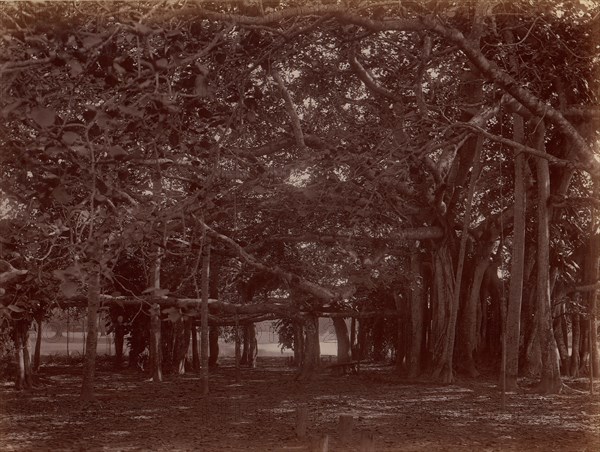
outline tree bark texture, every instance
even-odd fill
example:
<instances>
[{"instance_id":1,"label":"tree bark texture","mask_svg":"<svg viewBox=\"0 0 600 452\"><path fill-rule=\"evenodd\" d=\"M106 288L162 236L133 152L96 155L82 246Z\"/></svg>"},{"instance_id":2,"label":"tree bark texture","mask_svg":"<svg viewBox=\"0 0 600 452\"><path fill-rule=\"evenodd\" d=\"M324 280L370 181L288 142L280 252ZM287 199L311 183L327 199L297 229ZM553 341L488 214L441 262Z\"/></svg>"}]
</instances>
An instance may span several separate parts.
<instances>
[{"instance_id":1,"label":"tree bark texture","mask_svg":"<svg viewBox=\"0 0 600 452\"><path fill-rule=\"evenodd\" d=\"M590 363L589 373L591 378L600 374L600 363L598 350L596 309L597 289L594 289L584 294L587 299L589 323ZM596 220L596 216L592 213L590 226L589 251L585 256L584 265L584 284L594 284L598 281L599 277L600 241L600 236L596 235L596 230L598 226ZM598 181L594 181L594 194L596 198L600 197L600 189Z\"/></svg>"},{"instance_id":2,"label":"tree bark texture","mask_svg":"<svg viewBox=\"0 0 600 452\"><path fill-rule=\"evenodd\" d=\"M202 370L201 374L202 388L202 394L206 396L209 392L209 375L208 371L209 365L209 338L208 315L209 311L208 307L209 293L210 252L210 238L205 235L202 253L201 288L202 297L201 314L201 358Z\"/></svg>"},{"instance_id":3,"label":"tree bark texture","mask_svg":"<svg viewBox=\"0 0 600 452\"><path fill-rule=\"evenodd\" d=\"M297 379L303 381L311 379L318 368L320 364L319 324L318 323L318 317L309 314L306 318L304 325L305 335L305 350L303 363L298 374Z\"/></svg>"},{"instance_id":4,"label":"tree bark texture","mask_svg":"<svg viewBox=\"0 0 600 452\"><path fill-rule=\"evenodd\" d=\"M526 163L524 154L519 154L515 157L514 170L515 177L514 188L514 207L513 236L511 256L511 264L508 306L507 308L505 352L506 360L506 390L511 391L517 390L517 381L519 366L519 348L521 333L521 311L525 270L526 206L525 167ZM517 142L524 143L524 129L523 118L516 113L513 117L513 139Z\"/></svg>"},{"instance_id":5,"label":"tree bark texture","mask_svg":"<svg viewBox=\"0 0 600 452\"><path fill-rule=\"evenodd\" d=\"M524 292L521 317L522 341L523 345L521 348L519 362L519 373L529 376L537 375L540 371L541 367L541 358L539 344L536 300L537 295L536 282L536 262L537 258L535 249L537 245L532 241L527 245L526 254L526 268L525 277L527 282L524 288Z\"/></svg>"},{"instance_id":6,"label":"tree bark texture","mask_svg":"<svg viewBox=\"0 0 600 452\"><path fill-rule=\"evenodd\" d=\"M123 324L123 316L119 315L115 320L114 329L114 341L115 349L114 366L116 369L120 369L122 365L123 361L124 339L125 333L125 328Z\"/></svg>"},{"instance_id":7,"label":"tree bark texture","mask_svg":"<svg viewBox=\"0 0 600 452\"><path fill-rule=\"evenodd\" d=\"M209 329L209 361L208 363L209 367L214 367L218 366L219 352L219 343L218 343L220 332L220 328L216 325L211 325ZM211 299L218 299L219 295L218 283L219 273L218 259L212 258L210 263L209 282L208 294Z\"/></svg>"},{"instance_id":8,"label":"tree bark texture","mask_svg":"<svg viewBox=\"0 0 600 452\"><path fill-rule=\"evenodd\" d=\"M83 365L83 377L81 393L81 401L88 402L94 400L94 388L95 366L98 333L97 314L99 304L100 282L100 274L98 270L94 270L89 276L88 283L88 300L86 350Z\"/></svg>"},{"instance_id":9,"label":"tree bark texture","mask_svg":"<svg viewBox=\"0 0 600 452\"><path fill-rule=\"evenodd\" d=\"M235 362L235 367L236 383L241 383L241 375L240 362L241 358L240 335L240 329L239 322L236 315L236 320L234 328L235 354L234 352Z\"/></svg>"},{"instance_id":10,"label":"tree bark texture","mask_svg":"<svg viewBox=\"0 0 600 452\"><path fill-rule=\"evenodd\" d=\"M27 322L23 330L23 356L25 371L25 383L27 389L33 387L33 373L31 364L31 359L29 351L29 322Z\"/></svg>"},{"instance_id":11,"label":"tree bark texture","mask_svg":"<svg viewBox=\"0 0 600 452\"><path fill-rule=\"evenodd\" d=\"M23 319L14 320L13 329L13 339L15 347L15 351L17 364L17 372L15 386L16 390L29 389L32 387L31 365L27 362L29 359L29 354L27 350L28 346L28 336L29 322Z\"/></svg>"},{"instance_id":12,"label":"tree bark texture","mask_svg":"<svg viewBox=\"0 0 600 452\"><path fill-rule=\"evenodd\" d=\"M256 325L252 322L245 326L244 335L246 347L246 357L245 364L251 368L255 368L257 363L257 357L258 347L256 333Z\"/></svg>"},{"instance_id":13,"label":"tree bark texture","mask_svg":"<svg viewBox=\"0 0 600 452\"><path fill-rule=\"evenodd\" d=\"M404 373L408 364L410 345L411 340L410 331L410 324L409 320L410 316L410 304L405 302L404 298L400 294L394 293L393 296L396 309L398 316L395 323L396 328L395 347L394 360L396 368L400 373Z\"/></svg>"},{"instance_id":14,"label":"tree bark texture","mask_svg":"<svg viewBox=\"0 0 600 452\"><path fill-rule=\"evenodd\" d=\"M580 357L581 349L581 334L580 319L581 315L579 313L575 313L571 315L572 327L572 346L570 360L570 370L569 374L573 377L579 377L579 371L581 363Z\"/></svg>"},{"instance_id":15,"label":"tree bark texture","mask_svg":"<svg viewBox=\"0 0 600 452\"><path fill-rule=\"evenodd\" d=\"M197 373L200 372L200 362L199 347L197 329L196 325L192 325L191 331L192 351L192 367L193 371Z\"/></svg>"},{"instance_id":16,"label":"tree bark texture","mask_svg":"<svg viewBox=\"0 0 600 452\"><path fill-rule=\"evenodd\" d=\"M359 356L359 354L357 346L357 327L356 318L352 316L351 320L350 331L350 340L351 356L353 360L357 360Z\"/></svg>"},{"instance_id":17,"label":"tree bark texture","mask_svg":"<svg viewBox=\"0 0 600 452\"><path fill-rule=\"evenodd\" d=\"M153 381L158 383L162 381L162 362L163 364L161 341L162 333L161 329L162 325L161 318L161 312L160 305L154 304L150 309L150 345L149 343L150 351L150 358L151 372Z\"/></svg>"},{"instance_id":18,"label":"tree bark texture","mask_svg":"<svg viewBox=\"0 0 600 452\"><path fill-rule=\"evenodd\" d=\"M349 334L345 319L341 318L334 318L332 319L336 335L337 343L337 362L340 363L346 362L350 360L350 345Z\"/></svg>"},{"instance_id":19,"label":"tree bark texture","mask_svg":"<svg viewBox=\"0 0 600 452\"><path fill-rule=\"evenodd\" d=\"M436 322L437 326L434 356L434 365L433 378L438 380L443 384L450 384L453 380L453 357L457 308L454 304L455 296L454 292L455 286L453 267L450 253L446 243L435 252L435 263L434 274L437 296L437 303L439 303Z\"/></svg>"},{"instance_id":20,"label":"tree bark texture","mask_svg":"<svg viewBox=\"0 0 600 452\"><path fill-rule=\"evenodd\" d=\"M367 318L361 318L359 322L358 328L357 341L357 347L359 351L358 355L358 360L362 360L367 359L371 356L373 347L372 332L373 319Z\"/></svg>"},{"instance_id":21,"label":"tree bark texture","mask_svg":"<svg viewBox=\"0 0 600 452\"><path fill-rule=\"evenodd\" d=\"M538 158L536 162L537 188L538 192L537 220L537 296L538 330L540 337L540 343L542 363L541 379L539 389L545 393L559 393L562 387L557 348L553 332L549 274L550 264L550 246L548 200L550 193L550 186L549 169L547 160ZM543 124L540 120L536 134L536 148L541 151L545 150L544 142L545 130Z\"/></svg>"},{"instance_id":22,"label":"tree bark texture","mask_svg":"<svg viewBox=\"0 0 600 452\"><path fill-rule=\"evenodd\" d=\"M191 319L185 318L180 321L175 339L175 356L176 372L180 375L185 374L186 370L187 353L190 345L191 329Z\"/></svg>"},{"instance_id":23,"label":"tree bark texture","mask_svg":"<svg viewBox=\"0 0 600 452\"><path fill-rule=\"evenodd\" d=\"M408 374L409 378L414 378L421 374L423 342L424 308L424 279L422 273L422 268L421 255L417 251L411 252L410 261L411 274L410 299L410 348L408 354Z\"/></svg>"},{"instance_id":24,"label":"tree bark texture","mask_svg":"<svg viewBox=\"0 0 600 452\"><path fill-rule=\"evenodd\" d=\"M37 327L36 343L35 345L33 365L33 371L36 372L38 371L41 363L41 348L43 329L43 322L41 316L35 319Z\"/></svg>"},{"instance_id":25,"label":"tree bark texture","mask_svg":"<svg viewBox=\"0 0 600 452\"><path fill-rule=\"evenodd\" d=\"M302 323L298 321L293 321L294 337L294 366L301 368L303 364L305 356L305 351L304 328Z\"/></svg>"},{"instance_id":26,"label":"tree bark texture","mask_svg":"<svg viewBox=\"0 0 600 452\"><path fill-rule=\"evenodd\" d=\"M561 375L569 375L570 371L570 358L568 350L567 343L563 334L563 325L566 321L564 313L559 309L555 309L555 313L553 323L553 328L554 336L558 349L560 364L560 371ZM558 308L565 306L563 305L559 305Z\"/></svg>"},{"instance_id":27,"label":"tree bark texture","mask_svg":"<svg viewBox=\"0 0 600 452\"><path fill-rule=\"evenodd\" d=\"M484 361L491 365L495 365L500 363L501 351L502 319L501 314L501 306L503 302L503 291L502 282L498 276L498 270L499 264L497 256L488 266L485 271L481 289L482 305L485 309L484 322L485 333L479 355L479 360Z\"/></svg>"},{"instance_id":28,"label":"tree bark texture","mask_svg":"<svg viewBox=\"0 0 600 452\"><path fill-rule=\"evenodd\" d=\"M460 365L470 377L476 377L480 374L475 365L474 353L478 346L477 315L478 306L480 301L480 295L482 282L486 271L490 264L489 259L487 256L478 256L475 266L471 283L461 317L461 327L462 337L458 344L461 344Z\"/></svg>"},{"instance_id":29,"label":"tree bark texture","mask_svg":"<svg viewBox=\"0 0 600 452\"><path fill-rule=\"evenodd\" d=\"M218 362L220 350L219 347L219 342L220 328L214 325L209 327L209 367L214 367L218 366Z\"/></svg>"}]
</instances>

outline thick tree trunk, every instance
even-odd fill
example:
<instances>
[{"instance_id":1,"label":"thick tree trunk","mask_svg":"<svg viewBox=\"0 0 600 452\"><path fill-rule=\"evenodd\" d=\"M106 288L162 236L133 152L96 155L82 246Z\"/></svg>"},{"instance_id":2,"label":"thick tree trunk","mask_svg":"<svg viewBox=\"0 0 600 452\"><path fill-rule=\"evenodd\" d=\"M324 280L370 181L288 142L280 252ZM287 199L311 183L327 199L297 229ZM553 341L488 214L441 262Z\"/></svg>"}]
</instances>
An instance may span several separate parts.
<instances>
[{"instance_id":1,"label":"thick tree trunk","mask_svg":"<svg viewBox=\"0 0 600 452\"><path fill-rule=\"evenodd\" d=\"M435 366L440 361L444 338L445 329L448 315L447 308L447 297L445 287L445 280L444 273L438 253L433 252L432 277L432 284L431 291L432 295L431 318L431 332L429 344L429 353L432 359L432 365Z\"/></svg>"},{"instance_id":2,"label":"thick tree trunk","mask_svg":"<svg viewBox=\"0 0 600 452\"><path fill-rule=\"evenodd\" d=\"M477 377L479 374L475 364L474 353L478 346L478 331L477 327L478 323L477 311L480 303L480 299L481 285L486 271L490 263L486 252L486 256L479 256L473 272L473 276L469 292L461 317L462 333L459 344L461 344L460 357L461 361L460 365L470 377Z\"/></svg>"},{"instance_id":3,"label":"thick tree trunk","mask_svg":"<svg viewBox=\"0 0 600 452\"><path fill-rule=\"evenodd\" d=\"M215 325L211 325L209 332L209 367L217 367L219 358L219 344L220 328ZM211 262L209 277L209 297L213 299L219 299L219 289L218 285L219 269L218 260L213 258Z\"/></svg>"},{"instance_id":4,"label":"thick tree trunk","mask_svg":"<svg viewBox=\"0 0 600 452\"><path fill-rule=\"evenodd\" d=\"M444 384L451 384L454 378L453 369L453 358L455 331L458 305L455 305L454 290L454 280L452 268L452 260L447 245L442 245L436 252L435 260L434 277L436 282L437 302L443 305L443 312L438 306L438 316L443 315L443 318L438 318L437 326L438 330L437 334L434 357L434 367L433 378L438 380Z\"/></svg>"},{"instance_id":5,"label":"thick tree trunk","mask_svg":"<svg viewBox=\"0 0 600 452\"><path fill-rule=\"evenodd\" d=\"M524 289L526 289L523 302L521 318L522 330L522 340L523 346L520 352L519 365L520 373L529 376L534 376L539 374L541 367L541 359L539 343L536 301L536 276L535 263L536 259L535 244L532 243L528 245L526 252L526 277L527 283Z\"/></svg>"},{"instance_id":6,"label":"thick tree trunk","mask_svg":"<svg viewBox=\"0 0 600 452\"><path fill-rule=\"evenodd\" d=\"M594 368L592 360L594 359L593 352L594 345L590 346L596 338L593 329L593 323L590 318L589 313L581 323L581 336L580 359L580 364L579 375L587 375L590 379L590 384L592 383L592 379L596 378L599 374L598 369Z\"/></svg>"},{"instance_id":7,"label":"thick tree trunk","mask_svg":"<svg viewBox=\"0 0 600 452\"><path fill-rule=\"evenodd\" d=\"M200 372L200 360L199 349L197 329L197 325L192 325L191 330L192 352L192 367L193 371L197 373Z\"/></svg>"},{"instance_id":8,"label":"thick tree trunk","mask_svg":"<svg viewBox=\"0 0 600 452\"><path fill-rule=\"evenodd\" d=\"M498 266L499 268L498 255L495 258L486 269L482 283L481 291L482 299L486 306L485 311L485 334L483 337L483 344L478 358L489 365L494 366L498 365L501 360L501 351L502 319L501 315L503 299L502 282L498 276Z\"/></svg>"},{"instance_id":9,"label":"thick tree trunk","mask_svg":"<svg viewBox=\"0 0 600 452\"><path fill-rule=\"evenodd\" d=\"M182 341L183 325L181 321L176 322L166 321L162 320L161 327L162 354L161 358L162 362L162 372L170 374L179 374L180 354L179 348Z\"/></svg>"},{"instance_id":10,"label":"thick tree trunk","mask_svg":"<svg viewBox=\"0 0 600 452\"><path fill-rule=\"evenodd\" d=\"M560 361L560 371L561 375L570 375L570 356L568 348L568 335L567 318L568 320L566 305L567 307L566 299L567 300L566 294L561 284L557 283L558 271L555 267L553 270L551 296L554 301L553 312L553 331L558 350Z\"/></svg>"},{"instance_id":11,"label":"thick tree trunk","mask_svg":"<svg viewBox=\"0 0 600 452\"><path fill-rule=\"evenodd\" d=\"M248 367L252 368L256 368L257 360L258 347L256 335L256 327L254 323L250 323L246 326L244 335L247 342L247 354L245 363Z\"/></svg>"},{"instance_id":12,"label":"thick tree trunk","mask_svg":"<svg viewBox=\"0 0 600 452\"><path fill-rule=\"evenodd\" d=\"M186 368L187 353L189 349L191 333L191 319L187 318L182 320L179 326L176 337L175 344L176 353L175 354L176 372L180 375L185 374Z\"/></svg>"},{"instance_id":13,"label":"thick tree trunk","mask_svg":"<svg viewBox=\"0 0 600 452\"><path fill-rule=\"evenodd\" d=\"M25 368L23 346L23 339L20 330L20 321L16 321L14 327L14 339L15 353L17 365L17 372L15 384L16 389L19 390L23 389L25 386Z\"/></svg>"},{"instance_id":14,"label":"thick tree trunk","mask_svg":"<svg viewBox=\"0 0 600 452\"><path fill-rule=\"evenodd\" d=\"M433 361L430 351L432 348L431 344L432 340L432 323L431 323L434 298L434 289L432 283L431 272L426 270L424 265L422 269L424 293L423 294L423 322L422 337L421 360L421 374L426 369L430 369Z\"/></svg>"},{"instance_id":15,"label":"thick tree trunk","mask_svg":"<svg viewBox=\"0 0 600 452\"><path fill-rule=\"evenodd\" d=\"M532 321L536 324L532 326L530 334L526 343L524 352L525 356L523 373L528 376L533 377L538 375L541 371L542 366L541 349L539 335L539 331L537 315Z\"/></svg>"},{"instance_id":16,"label":"thick tree trunk","mask_svg":"<svg viewBox=\"0 0 600 452\"><path fill-rule=\"evenodd\" d=\"M33 374L31 364L31 359L29 351L29 322L26 323L23 329L23 356L25 371L25 387L29 389L33 387Z\"/></svg>"},{"instance_id":17,"label":"thick tree trunk","mask_svg":"<svg viewBox=\"0 0 600 452\"><path fill-rule=\"evenodd\" d=\"M167 363L167 371L172 370L174 355L174 351L172 347L174 343L174 328L172 324L167 330L171 335L164 334L161 318L161 306L157 303L150 307L149 313L150 317L149 329L150 339L149 344L150 366L153 381L157 383L162 381L163 365ZM151 285L157 293L161 287L161 273L162 261L165 248L157 247L154 256L154 260L150 278ZM153 172L153 187L154 195L158 201L162 188L162 182L159 172ZM165 244L165 239L163 236L163 247ZM166 337L170 341L165 341Z\"/></svg>"},{"instance_id":18,"label":"thick tree trunk","mask_svg":"<svg viewBox=\"0 0 600 452\"><path fill-rule=\"evenodd\" d=\"M394 294L393 298L398 316L396 320L396 335L394 359L396 368L400 373L404 373L408 364L408 358L410 343L410 325L409 321L410 313L410 305L404 302L403 297L398 294Z\"/></svg>"},{"instance_id":19,"label":"thick tree trunk","mask_svg":"<svg viewBox=\"0 0 600 452\"><path fill-rule=\"evenodd\" d=\"M30 323L25 320L16 320L13 327L15 351L17 363L17 372L15 384L15 388L18 390L25 389L30 389L32 385L31 372L31 368L30 363L27 362L29 358L29 354L27 350L28 346L28 336L27 331Z\"/></svg>"},{"instance_id":20,"label":"thick tree trunk","mask_svg":"<svg viewBox=\"0 0 600 452\"><path fill-rule=\"evenodd\" d=\"M549 169L547 160L538 157L536 163L537 185L538 189L537 242L537 308L542 365L541 380L539 386L540 391L547 393L559 393L562 388L562 384L558 362L558 354L553 332L551 304L549 271L550 265L550 247L548 201L550 193ZM536 139L537 150L544 151L544 142L545 132L543 123L541 121L537 124Z\"/></svg>"},{"instance_id":21,"label":"thick tree trunk","mask_svg":"<svg viewBox=\"0 0 600 452\"><path fill-rule=\"evenodd\" d=\"M480 156L483 144L483 137L478 136L474 143L468 145L474 149L471 154L472 160L466 161L461 165L467 170L473 165L470 177L465 211L463 220L457 267L454 282L452 296L448 298L451 304L450 315L447 332L447 338L444 345L445 364L449 369L449 376L442 376L442 382L447 383L453 382L453 360L455 345L455 338L461 297L465 291L466 281L464 269L466 265L466 251L468 231L471 223L471 213L476 186L481 170ZM472 376L477 376L477 372L473 358L473 350L475 346L476 302L470 303L470 296L467 301L463 323L467 332L465 352L463 358L466 362L461 363ZM481 87L481 83L479 80L476 86L479 94Z\"/></svg>"},{"instance_id":22,"label":"thick tree trunk","mask_svg":"<svg viewBox=\"0 0 600 452\"><path fill-rule=\"evenodd\" d=\"M572 344L570 362L570 375L573 377L579 377L579 371L581 363L580 361L581 345L581 341L580 314L574 313L571 318L572 318Z\"/></svg>"},{"instance_id":23,"label":"thick tree trunk","mask_svg":"<svg viewBox=\"0 0 600 452\"><path fill-rule=\"evenodd\" d=\"M590 329L591 327L590 336L590 341L591 345L590 356L591 361L590 366L590 376L592 380L597 377L600 373L600 368L598 348L597 327L597 323L595 315L595 303L594 301L590 309L594 312L591 316L590 322L591 322Z\"/></svg>"},{"instance_id":24,"label":"thick tree trunk","mask_svg":"<svg viewBox=\"0 0 600 452\"><path fill-rule=\"evenodd\" d=\"M99 305L100 281L100 274L98 270L94 270L89 276L88 285L87 333L86 344L86 351L83 364L83 379L81 393L81 400L85 402L89 402L94 400L94 387L95 365L97 346L98 329L97 318L97 313Z\"/></svg>"},{"instance_id":25,"label":"thick tree trunk","mask_svg":"<svg viewBox=\"0 0 600 452\"><path fill-rule=\"evenodd\" d=\"M242 365L246 365L248 364L249 354L250 342L248 337L247 330L246 326L243 327L242 336L242 350L241 354L240 363Z\"/></svg>"},{"instance_id":26,"label":"thick tree trunk","mask_svg":"<svg viewBox=\"0 0 600 452\"><path fill-rule=\"evenodd\" d=\"M176 356L175 344L178 330L178 326L176 322L167 321L161 322L160 330L161 368L164 374L174 372L176 359L175 354ZM152 334L152 329L150 329L150 334Z\"/></svg>"},{"instance_id":27,"label":"thick tree trunk","mask_svg":"<svg viewBox=\"0 0 600 452\"><path fill-rule=\"evenodd\" d=\"M590 325L589 319L581 318L581 335L580 358L580 362L579 375L589 375L590 363L590 355L589 351L590 339L589 329Z\"/></svg>"},{"instance_id":28,"label":"thick tree trunk","mask_svg":"<svg viewBox=\"0 0 600 452\"><path fill-rule=\"evenodd\" d=\"M567 346L567 344L564 339L563 330L563 323L565 322L565 318L563 313L561 313L557 316L556 316L553 322L553 328L554 336L558 349L560 361L560 369L561 375L570 375L570 358Z\"/></svg>"},{"instance_id":29,"label":"thick tree trunk","mask_svg":"<svg viewBox=\"0 0 600 452\"><path fill-rule=\"evenodd\" d=\"M524 179L525 165L525 154L518 154L515 158L514 213L513 237L511 259L511 273L505 335L506 333L506 389L510 391L516 390L519 365L519 348L521 332L521 312L525 266L526 213L526 191ZM515 141L524 142L524 129L522 116L514 115L513 122L513 136Z\"/></svg>"},{"instance_id":30,"label":"thick tree trunk","mask_svg":"<svg viewBox=\"0 0 600 452\"><path fill-rule=\"evenodd\" d=\"M240 337L240 330L239 321L237 313L235 317L234 334L234 342L235 340L234 349L235 369L236 383L241 383L241 375L240 360L241 356Z\"/></svg>"},{"instance_id":31,"label":"thick tree trunk","mask_svg":"<svg viewBox=\"0 0 600 452\"><path fill-rule=\"evenodd\" d=\"M565 345L567 352L567 361L569 364L569 369L566 371L569 376L570 374L570 355L568 350L569 342L569 324L570 316L569 316L566 308L564 309L563 318L561 324L561 331L562 341Z\"/></svg>"},{"instance_id":32,"label":"thick tree trunk","mask_svg":"<svg viewBox=\"0 0 600 452\"><path fill-rule=\"evenodd\" d=\"M302 367L305 357L304 350L305 352L304 329L302 323L297 321L293 321L294 335L294 366L298 367Z\"/></svg>"},{"instance_id":33,"label":"thick tree trunk","mask_svg":"<svg viewBox=\"0 0 600 452\"><path fill-rule=\"evenodd\" d=\"M83 350L82 354L85 355L86 345L86 320L84 317L82 320L83 342Z\"/></svg>"},{"instance_id":34,"label":"thick tree trunk","mask_svg":"<svg viewBox=\"0 0 600 452\"><path fill-rule=\"evenodd\" d=\"M589 321L590 325L588 332L590 347L590 365L589 374L591 378L600 374L600 365L598 349L596 311L597 289L593 289L584 295L587 300ZM594 284L598 281L599 277L600 239L596 234L598 226L593 213L590 224L589 251L584 258L584 284ZM594 183L594 197L599 200L600 194L600 188L597 186L598 182Z\"/></svg>"},{"instance_id":35,"label":"thick tree trunk","mask_svg":"<svg viewBox=\"0 0 600 452\"><path fill-rule=\"evenodd\" d=\"M217 367L218 363L220 350L219 349L219 340L220 330L218 326L211 326L209 330L209 367Z\"/></svg>"},{"instance_id":36,"label":"thick tree trunk","mask_svg":"<svg viewBox=\"0 0 600 452\"><path fill-rule=\"evenodd\" d=\"M424 299L423 295L424 289L424 282L422 272L421 254L417 251L412 251L410 258L411 277L410 298L410 348L408 354L408 378L415 378L421 373L423 342L424 308Z\"/></svg>"},{"instance_id":37,"label":"thick tree trunk","mask_svg":"<svg viewBox=\"0 0 600 452\"><path fill-rule=\"evenodd\" d=\"M311 379L318 368L320 364L319 324L318 323L318 317L309 314L306 319L304 324L305 336L305 345L304 360L300 369L297 379L303 381Z\"/></svg>"},{"instance_id":38,"label":"thick tree trunk","mask_svg":"<svg viewBox=\"0 0 600 452\"><path fill-rule=\"evenodd\" d=\"M524 154L518 153L515 158L514 171L515 175L514 190L514 210L513 237L511 257L510 285L506 319L504 347L505 367L505 389L512 391L517 390L517 381L519 366L519 348L521 333L521 310L525 272L526 189L525 184L525 172L526 160ZM525 130L523 117L515 112L513 116L513 140L518 143L525 143ZM519 63L515 51L509 51L509 61L512 69L516 74L519 69ZM514 49L514 36L512 30L505 30L504 36L510 48Z\"/></svg>"},{"instance_id":39,"label":"thick tree trunk","mask_svg":"<svg viewBox=\"0 0 600 452\"><path fill-rule=\"evenodd\" d=\"M357 360L359 356L359 354L357 346L357 329L356 318L352 317L351 321L350 332L350 340L351 356L353 360Z\"/></svg>"},{"instance_id":40,"label":"thick tree trunk","mask_svg":"<svg viewBox=\"0 0 600 452\"><path fill-rule=\"evenodd\" d=\"M348 330L345 319L338 317L332 318L337 340L337 362L340 363L346 362L350 360L350 343Z\"/></svg>"},{"instance_id":41,"label":"thick tree trunk","mask_svg":"<svg viewBox=\"0 0 600 452\"><path fill-rule=\"evenodd\" d=\"M209 290L210 256L210 250L211 246L209 237L205 235L202 253L201 288L202 295L201 316L201 358L202 370L201 374L202 390L202 395L208 395L209 391L209 343L208 310Z\"/></svg>"},{"instance_id":42,"label":"thick tree trunk","mask_svg":"<svg viewBox=\"0 0 600 452\"><path fill-rule=\"evenodd\" d=\"M361 318L359 321L357 339L358 356L358 360L363 360L367 359L371 356L372 346L372 333L371 335L373 320L366 318Z\"/></svg>"},{"instance_id":43,"label":"thick tree trunk","mask_svg":"<svg viewBox=\"0 0 600 452\"><path fill-rule=\"evenodd\" d=\"M150 342L149 346L150 350L150 362L152 378L154 382L162 382L162 363L163 361L162 356L161 337L162 333L161 328L161 320L160 313L161 315L160 305L154 304L150 309L150 322L149 326L150 330Z\"/></svg>"}]
</instances>

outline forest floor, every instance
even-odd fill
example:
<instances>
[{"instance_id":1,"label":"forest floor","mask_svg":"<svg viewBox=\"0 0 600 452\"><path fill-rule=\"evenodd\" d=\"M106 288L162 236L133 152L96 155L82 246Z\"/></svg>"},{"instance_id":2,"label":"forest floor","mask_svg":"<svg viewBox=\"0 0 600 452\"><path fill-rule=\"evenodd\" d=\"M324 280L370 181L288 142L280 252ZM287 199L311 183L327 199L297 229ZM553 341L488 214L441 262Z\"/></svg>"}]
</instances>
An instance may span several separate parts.
<instances>
[{"instance_id":1,"label":"forest floor","mask_svg":"<svg viewBox=\"0 0 600 452\"><path fill-rule=\"evenodd\" d=\"M358 375L335 376L325 369L310 382L301 383L294 380L294 370L285 366L283 358L260 358L257 369L241 369L241 383L236 384L235 371L228 360L210 373L210 396L202 397L199 375L169 376L160 384L151 383L143 373L129 371L111 372L106 364L100 365L96 375L98 403L85 407L78 401L81 379L81 367L45 364L40 370L38 383L32 391L16 392L12 383L0 386L0 451L80 450L137 451L189 450L210 451L235 450L274 451L310 450L316 439L329 435L329 451L358 451L365 432L373 434L374 451L530 451L600 451L600 400L597 395L589 395L586 380L569 380L569 387L580 390L557 396L541 396L525 388L516 393L507 393L505 410L500 407L500 393L494 380L462 380L450 387L399 380L392 367L362 367ZM349 444L343 444L337 431L339 415L353 415L354 421L353 435ZM308 430L306 439L297 439L295 433L296 411L300 407L308 407Z\"/></svg>"}]
</instances>

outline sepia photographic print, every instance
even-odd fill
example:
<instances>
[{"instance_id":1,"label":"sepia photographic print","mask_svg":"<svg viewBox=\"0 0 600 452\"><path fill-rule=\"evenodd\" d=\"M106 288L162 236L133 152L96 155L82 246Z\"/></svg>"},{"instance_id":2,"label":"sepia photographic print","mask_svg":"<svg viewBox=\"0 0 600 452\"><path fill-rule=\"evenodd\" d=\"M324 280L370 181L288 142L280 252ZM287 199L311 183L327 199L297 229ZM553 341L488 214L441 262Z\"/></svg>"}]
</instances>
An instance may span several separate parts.
<instances>
[{"instance_id":1,"label":"sepia photographic print","mask_svg":"<svg viewBox=\"0 0 600 452\"><path fill-rule=\"evenodd\" d=\"M0 451L260 451L359 452L600 451L599 269L600 249L600 6L599 0L183 0L137 1L0 1Z\"/></svg>"}]
</instances>

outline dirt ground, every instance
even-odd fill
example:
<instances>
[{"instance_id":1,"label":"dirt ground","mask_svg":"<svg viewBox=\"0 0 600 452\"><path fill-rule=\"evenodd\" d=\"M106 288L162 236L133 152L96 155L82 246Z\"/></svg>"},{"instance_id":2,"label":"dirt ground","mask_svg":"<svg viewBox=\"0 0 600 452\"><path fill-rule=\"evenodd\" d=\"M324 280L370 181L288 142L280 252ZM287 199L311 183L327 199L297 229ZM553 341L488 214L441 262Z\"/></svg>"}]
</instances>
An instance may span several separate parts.
<instances>
[{"instance_id":1,"label":"dirt ground","mask_svg":"<svg viewBox=\"0 0 600 452\"><path fill-rule=\"evenodd\" d=\"M360 451L360 438L369 432L373 435L374 451L530 451L600 451L600 399L587 393L585 380L570 381L569 385L582 391L551 397L538 395L526 390L508 394L505 411L500 409L500 395L494 381L462 380L451 386L416 383L398 380L391 367L363 367L358 375L333 376L326 369L312 381L305 383L294 381L294 370L286 367L282 358L261 358L257 369L242 369L242 383L236 385L234 369L228 361L210 373L210 396L202 397L198 375L168 376L163 383L154 384L143 374L131 371L116 373L101 368L97 373L97 392L99 403L83 408L78 399L82 370L76 366L50 365L42 367L37 387L29 392L16 392L10 383L0 387L0 451L80 450L137 451L190 450L208 451L239 450L271 451L310 450L316 439L328 435L330 451ZM296 409L307 405L309 416L308 437L299 441L295 436ZM339 415L350 414L354 419L353 435L349 443L343 444L337 431Z\"/></svg>"}]
</instances>

